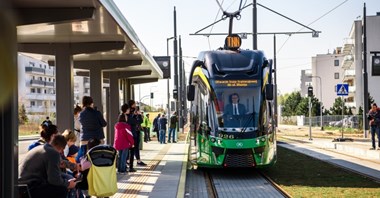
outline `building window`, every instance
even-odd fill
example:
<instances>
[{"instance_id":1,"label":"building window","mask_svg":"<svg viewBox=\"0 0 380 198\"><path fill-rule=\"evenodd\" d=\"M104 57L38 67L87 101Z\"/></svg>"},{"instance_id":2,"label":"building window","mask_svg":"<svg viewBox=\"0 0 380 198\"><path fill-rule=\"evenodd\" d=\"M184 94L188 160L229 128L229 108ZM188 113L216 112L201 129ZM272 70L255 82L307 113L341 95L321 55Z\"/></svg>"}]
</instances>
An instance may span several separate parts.
<instances>
[{"instance_id":1,"label":"building window","mask_svg":"<svg viewBox=\"0 0 380 198\"><path fill-rule=\"evenodd\" d=\"M31 93L35 93L37 91L33 88L31 88Z\"/></svg>"},{"instance_id":2,"label":"building window","mask_svg":"<svg viewBox=\"0 0 380 198\"><path fill-rule=\"evenodd\" d=\"M41 89L39 88L37 88L37 93L41 93Z\"/></svg>"},{"instance_id":3,"label":"building window","mask_svg":"<svg viewBox=\"0 0 380 198\"><path fill-rule=\"evenodd\" d=\"M339 60L334 60L334 66L339 66Z\"/></svg>"},{"instance_id":4,"label":"building window","mask_svg":"<svg viewBox=\"0 0 380 198\"><path fill-rule=\"evenodd\" d=\"M30 101L30 104L32 107L35 106L35 101Z\"/></svg>"},{"instance_id":5,"label":"building window","mask_svg":"<svg viewBox=\"0 0 380 198\"><path fill-rule=\"evenodd\" d=\"M44 93L47 94L47 90L45 88Z\"/></svg>"},{"instance_id":6,"label":"building window","mask_svg":"<svg viewBox=\"0 0 380 198\"><path fill-rule=\"evenodd\" d=\"M337 72L335 73L334 74L334 79L339 79L339 73Z\"/></svg>"}]
</instances>

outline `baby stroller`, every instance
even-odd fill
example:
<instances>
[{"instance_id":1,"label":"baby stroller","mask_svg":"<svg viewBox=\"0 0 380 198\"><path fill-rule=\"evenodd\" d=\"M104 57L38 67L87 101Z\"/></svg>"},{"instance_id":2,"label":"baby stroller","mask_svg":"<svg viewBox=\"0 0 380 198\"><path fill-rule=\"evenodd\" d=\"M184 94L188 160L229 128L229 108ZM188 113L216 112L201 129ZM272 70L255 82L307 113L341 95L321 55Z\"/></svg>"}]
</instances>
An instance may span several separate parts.
<instances>
[{"instance_id":1,"label":"baby stroller","mask_svg":"<svg viewBox=\"0 0 380 198\"><path fill-rule=\"evenodd\" d=\"M87 155L88 159L92 164L87 177L88 185L89 195L94 196L105 197L114 195L118 190L117 186L116 165L116 158L117 154L116 149L111 146L107 145L98 145L89 150Z\"/></svg>"}]
</instances>

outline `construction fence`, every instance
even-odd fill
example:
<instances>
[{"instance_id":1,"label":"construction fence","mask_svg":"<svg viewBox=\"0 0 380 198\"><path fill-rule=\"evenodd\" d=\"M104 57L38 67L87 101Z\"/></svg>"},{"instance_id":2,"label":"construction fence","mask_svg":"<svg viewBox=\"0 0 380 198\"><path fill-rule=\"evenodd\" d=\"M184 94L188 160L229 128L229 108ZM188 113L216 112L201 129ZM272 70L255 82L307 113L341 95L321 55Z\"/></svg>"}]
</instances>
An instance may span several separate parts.
<instances>
[{"instance_id":1,"label":"construction fence","mask_svg":"<svg viewBox=\"0 0 380 198\"><path fill-rule=\"evenodd\" d=\"M321 116L315 116L310 118L305 116L297 116L281 117L279 118L279 122L280 124L284 124L302 126L309 126L310 122L312 127L320 127L322 121L323 126L342 127L348 128L361 129L362 127L362 122L363 118L362 115L325 115L326 116L322 116L322 120L321 121Z\"/></svg>"}]
</instances>

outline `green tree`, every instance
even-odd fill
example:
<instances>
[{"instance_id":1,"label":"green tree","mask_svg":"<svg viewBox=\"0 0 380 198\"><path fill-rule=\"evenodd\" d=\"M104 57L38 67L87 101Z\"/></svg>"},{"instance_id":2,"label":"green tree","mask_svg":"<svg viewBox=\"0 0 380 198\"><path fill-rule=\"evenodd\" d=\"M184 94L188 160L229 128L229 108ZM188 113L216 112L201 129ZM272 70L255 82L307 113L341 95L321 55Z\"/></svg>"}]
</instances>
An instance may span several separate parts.
<instances>
[{"instance_id":1,"label":"green tree","mask_svg":"<svg viewBox=\"0 0 380 198\"><path fill-rule=\"evenodd\" d=\"M282 115L288 117L288 116L292 116L296 115L296 111L295 110L302 99L301 95L299 91L295 92L293 92L288 96L284 96L284 98L282 106Z\"/></svg>"},{"instance_id":2,"label":"green tree","mask_svg":"<svg viewBox=\"0 0 380 198\"><path fill-rule=\"evenodd\" d=\"M304 97L298 105L296 109L296 115L300 115L309 116L309 99L308 97ZM320 114L320 106L321 104L318 99L313 96L311 99L311 105L312 103L311 112L311 116L319 116Z\"/></svg>"},{"instance_id":3,"label":"green tree","mask_svg":"<svg viewBox=\"0 0 380 198\"><path fill-rule=\"evenodd\" d=\"M341 97L337 97L334 102L333 106L330 109L331 114L334 115L342 115L342 111L343 101ZM349 114L349 111L347 107L345 105L343 109L344 115L352 115L352 111L351 110L351 114Z\"/></svg>"},{"instance_id":4,"label":"green tree","mask_svg":"<svg viewBox=\"0 0 380 198\"><path fill-rule=\"evenodd\" d=\"M26 110L24 104L22 104L19 108L19 113L18 111L19 115L19 124L24 124L28 122L28 118L26 112Z\"/></svg>"}]
</instances>

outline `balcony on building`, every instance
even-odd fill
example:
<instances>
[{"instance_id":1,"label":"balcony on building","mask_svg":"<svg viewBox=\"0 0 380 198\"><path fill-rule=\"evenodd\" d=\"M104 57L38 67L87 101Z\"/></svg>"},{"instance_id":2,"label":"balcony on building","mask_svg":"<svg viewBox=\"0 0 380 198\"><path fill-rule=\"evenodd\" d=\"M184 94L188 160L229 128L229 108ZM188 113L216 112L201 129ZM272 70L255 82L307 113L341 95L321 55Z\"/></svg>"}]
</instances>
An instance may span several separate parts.
<instances>
[{"instance_id":1,"label":"balcony on building","mask_svg":"<svg viewBox=\"0 0 380 198\"><path fill-rule=\"evenodd\" d=\"M346 38L343 45L342 52L344 55L348 55L352 54L352 52L354 45L354 39L350 38Z\"/></svg>"},{"instance_id":2,"label":"balcony on building","mask_svg":"<svg viewBox=\"0 0 380 198\"><path fill-rule=\"evenodd\" d=\"M54 82L44 82L46 87L49 87L54 88Z\"/></svg>"},{"instance_id":3,"label":"balcony on building","mask_svg":"<svg viewBox=\"0 0 380 198\"><path fill-rule=\"evenodd\" d=\"M345 55L343 59L342 66L343 69L350 69L353 64L354 60L354 56L351 54L347 54L349 55Z\"/></svg>"},{"instance_id":4,"label":"balcony on building","mask_svg":"<svg viewBox=\"0 0 380 198\"><path fill-rule=\"evenodd\" d=\"M50 100L56 100L56 95L54 94L50 94L34 93L30 93L26 94L26 99L31 100L39 100L43 101Z\"/></svg>"},{"instance_id":5,"label":"balcony on building","mask_svg":"<svg viewBox=\"0 0 380 198\"><path fill-rule=\"evenodd\" d=\"M27 73L40 74L45 74L45 69L43 68L34 67L30 66L26 66L25 68L25 72Z\"/></svg>"},{"instance_id":6,"label":"balcony on building","mask_svg":"<svg viewBox=\"0 0 380 198\"><path fill-rule=\"evenodd\" d=\"M38 86L42 87L45 86L45 81L41 80L33 79L30 80L30 85L33 86Z\"/></svg>"},{"instance_id":7,"label":"balcony on building","mask_svg":"<svg viewBox=\"0 0 380 198\"><path fill-rule=\"evenodd\" d=\"M351 85L353 86L349 85L348 90L348 96L355 97L356 87L355 85Z\"/></svg>"},{"instance_id":8,"label":"balcony on building","mask_svg":"<svg viewBox=\"0 0 380 198\"><path fill-rule=\"evenodd\" d=\"M353 69L348 69L344 71L343 76L343 82L353 81L355 78L355 70Z\"/></svg>"},{"instance_id":9,"label":"balcony on building","mask_svg":"<svg viewBox=\"0 0 380 198\"><path fill-rule=\"evenodd\" d=\"M44 114L50 112L50 113L55 112L56 112L56 108L54 107L37 106L36 106L30 106L25 108L26 112L33 113L42 113Z\"/></svg>"}]
</instances>

